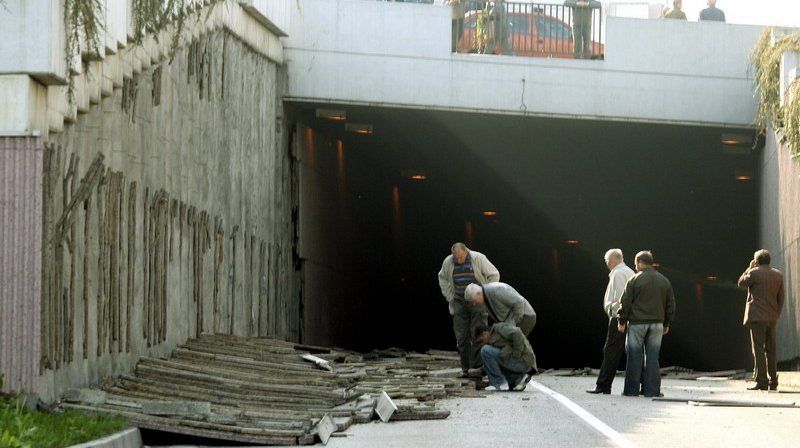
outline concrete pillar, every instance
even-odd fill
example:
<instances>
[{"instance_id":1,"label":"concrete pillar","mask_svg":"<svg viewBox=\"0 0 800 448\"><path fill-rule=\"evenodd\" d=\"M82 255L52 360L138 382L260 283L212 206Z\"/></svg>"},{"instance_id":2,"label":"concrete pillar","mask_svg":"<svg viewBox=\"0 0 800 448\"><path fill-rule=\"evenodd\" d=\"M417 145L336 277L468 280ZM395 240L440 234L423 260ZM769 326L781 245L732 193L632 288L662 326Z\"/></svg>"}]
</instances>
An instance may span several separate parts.
<instances>
[{"instance_id":1,"label":"concrete pillar","mask_svg":"<svg viewBox=\"0 0 800 448\"><path fill-rule=\"evenodd\" d=\"M39 374L40 346L42 239L42 181L44 144L41 137L0 137L0 372L4 377L4 390L35 391Z\"/></svg>"}]
</instances>

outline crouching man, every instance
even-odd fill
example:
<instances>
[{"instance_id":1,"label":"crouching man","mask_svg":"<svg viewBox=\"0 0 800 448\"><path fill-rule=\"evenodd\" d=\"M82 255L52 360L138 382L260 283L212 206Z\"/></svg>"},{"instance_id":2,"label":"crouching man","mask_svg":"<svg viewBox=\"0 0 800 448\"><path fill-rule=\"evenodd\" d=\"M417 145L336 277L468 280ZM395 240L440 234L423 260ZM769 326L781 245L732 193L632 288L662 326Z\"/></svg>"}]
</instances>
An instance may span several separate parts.
<instances>
[{"instance_id":1,"label":"crouching man","mask_svg":"<svg viewBox=\"0 0 800 448\"><path fill-rule=\"evenodd\" d=\"M536 373L536 357L528 340L519 328L511 324L502 322L494 324L491 328L481 325L474 330L474 337L476 345L483 345L480 352L484 364L483 368L489 379L490 386L486 387L486 391L507 391L511 389L518 391L524 391L532 375Z\"/></svg>"}]
</instances>

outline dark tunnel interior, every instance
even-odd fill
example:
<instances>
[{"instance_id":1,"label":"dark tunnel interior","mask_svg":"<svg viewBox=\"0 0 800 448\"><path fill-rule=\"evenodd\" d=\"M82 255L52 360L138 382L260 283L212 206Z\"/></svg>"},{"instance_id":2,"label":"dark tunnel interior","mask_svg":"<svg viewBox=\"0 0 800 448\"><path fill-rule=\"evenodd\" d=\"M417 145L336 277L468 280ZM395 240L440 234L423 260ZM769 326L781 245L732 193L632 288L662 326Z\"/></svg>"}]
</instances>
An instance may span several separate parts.
<instances>
[{"instance_id":1,"label":"dark tunnel interior","mask_svg":"<svg viewBox=\"0 0 800 448\"><path fill-rule=\"evenodd\" d=\"M599 366L607 322L601 306L608 273L602 258L607 248L621 248L630 267L637 250L652 249L660 271L672 281L677 296L677 319L662 346L661 363L705 370L744 368L748 361L746 332L741 325L745 294L734 284L755 250L758 225L757 157L748 145L725 145L721 136L734 131L716 128L363 107L319 107L346 110L346 122L372 125L371 135L346 131L344 121L317 117L315 107L295 105L293 111L299 124L295 145L300 161L300 256L303 261L303 341L361 350L394 346L417 350L432 348L456 350L451 318L437 283L437 273L452 243L458 240L487 255L500 271L502 279L530 300L539 317L531 338L541 368Z\"/></svg>"}]
</instances>

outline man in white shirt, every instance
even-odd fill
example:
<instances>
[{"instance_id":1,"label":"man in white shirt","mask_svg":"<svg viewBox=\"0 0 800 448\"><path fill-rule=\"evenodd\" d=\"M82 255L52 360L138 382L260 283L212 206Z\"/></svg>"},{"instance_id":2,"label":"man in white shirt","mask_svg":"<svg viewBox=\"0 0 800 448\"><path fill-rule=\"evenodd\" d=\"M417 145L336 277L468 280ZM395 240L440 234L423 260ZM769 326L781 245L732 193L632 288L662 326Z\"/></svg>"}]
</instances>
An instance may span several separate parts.
<instances>
[{"instance_id":1,"label":"man in white shirt","mask_svg":"<svg viewBox=\"0 0 800 448\"><path fill-rule=\"evenodd\" d=\"M605 294L603 307L609 319L606 339L603 354L603 359L595 388L586 391L593 394L610 394L613 380L625 349L625 334L618 331L618 322L617 315L621 306L620 301L629 279L635 275L634 271L624 263L623 254L620 249L611 249L606 252L604 259L609 271L609 280Z\"/></svg>"}]
</instances>

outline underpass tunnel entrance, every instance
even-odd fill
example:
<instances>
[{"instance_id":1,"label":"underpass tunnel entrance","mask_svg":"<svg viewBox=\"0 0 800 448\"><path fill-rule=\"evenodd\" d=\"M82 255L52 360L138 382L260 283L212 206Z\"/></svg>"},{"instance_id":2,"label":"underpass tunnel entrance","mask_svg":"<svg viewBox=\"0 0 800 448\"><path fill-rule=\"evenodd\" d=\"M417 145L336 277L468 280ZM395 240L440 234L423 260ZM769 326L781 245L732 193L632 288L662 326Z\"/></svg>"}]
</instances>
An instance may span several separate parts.
<instances>
[{"instance_id":1,"label":"underpass tunnel entrance","mask_svg":"<svg viewBox=\"0 0 800 448\"><path fill-rule=\"evenodd\" d=\"M487 255L500 271L501 280L514 286L534 306L539 318L531 337L541 368L599 366L608 321L601 307L608 273L602 258L607 248L621 248L630 267L637 250L652 249L660 271L672 281L677 296L677 319L662 346L662 364L709 370L744 367L748 361L746 331L741 327L744 293L734 285L756 247L758 224L757 158L752 148L752 131L673 125L625 123L367 107L292 104L298 122L294 144L300 164L299 254L303 262L303 341L362 350L394 346L417 350L432 348L455 350L452 322L436 276L453 242L460 241Z\"/></svg>"}]
</instances>

